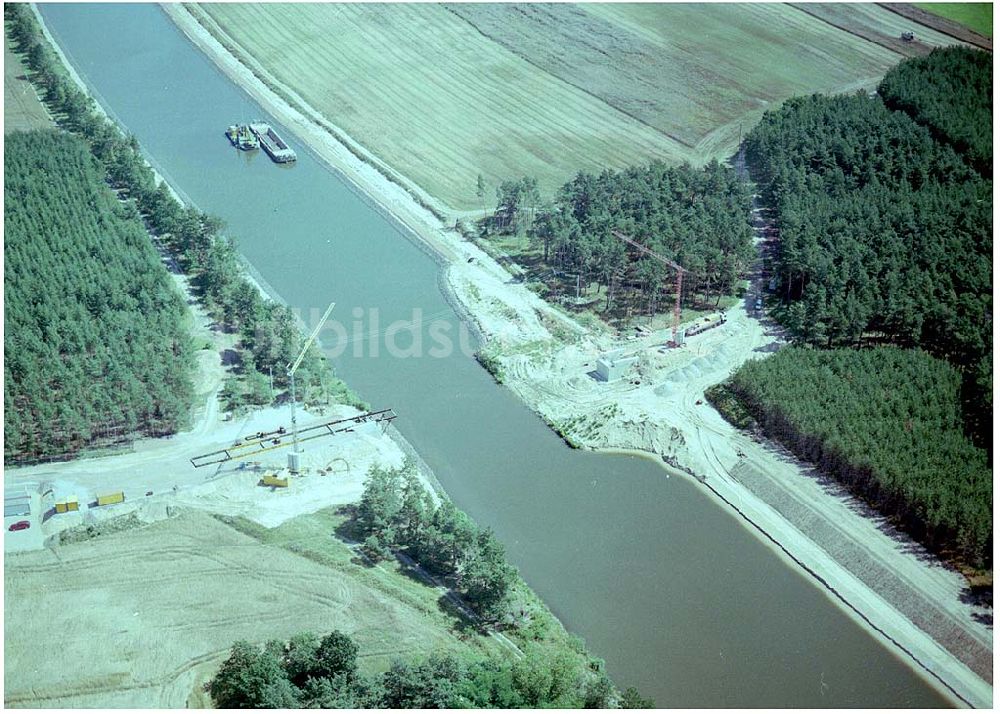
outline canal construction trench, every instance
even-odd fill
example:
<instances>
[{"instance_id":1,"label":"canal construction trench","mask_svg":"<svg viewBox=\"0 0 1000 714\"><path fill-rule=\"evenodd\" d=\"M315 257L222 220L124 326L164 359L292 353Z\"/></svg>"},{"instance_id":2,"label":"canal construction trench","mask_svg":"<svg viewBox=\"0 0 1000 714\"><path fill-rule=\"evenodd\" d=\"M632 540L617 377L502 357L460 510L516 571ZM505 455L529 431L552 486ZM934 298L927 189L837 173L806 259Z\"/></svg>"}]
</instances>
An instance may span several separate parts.
<instances>
[{"instance_id":1,"label":"canal construction trench","mask_svg":"<svg viewBox=\"0 0 1000 714\"><path fill-rule=\"evenodd\" d=\"M430 467L451 498L481 525L493 528L524 577L570 631L583 637L621 687L634 686L664 707L857 707L944 706L945 700L893 652L839 608L817 585L764 544L701 486L685 476L672 476L650 458L574 451L460 348L445 355L395 356L366 339L332 360L340 375L376 409L391 407L400 415L395 425ZM355 320L367 337L382 338L385 326L422 315L421 331L435 324L457 344L462 322L438 287L441 267L398 226L384 216L200 53L156 5L39 5L47 26L97 99L139 142L156 168L199 208L223 218L241 253L268 285L307 320L335 299L340 320L350 331ZM261 152L238 152L223 135L229 124L260 120L271 123L299 155L295 165L277 166Z\"/></svg>"}]
</instances>

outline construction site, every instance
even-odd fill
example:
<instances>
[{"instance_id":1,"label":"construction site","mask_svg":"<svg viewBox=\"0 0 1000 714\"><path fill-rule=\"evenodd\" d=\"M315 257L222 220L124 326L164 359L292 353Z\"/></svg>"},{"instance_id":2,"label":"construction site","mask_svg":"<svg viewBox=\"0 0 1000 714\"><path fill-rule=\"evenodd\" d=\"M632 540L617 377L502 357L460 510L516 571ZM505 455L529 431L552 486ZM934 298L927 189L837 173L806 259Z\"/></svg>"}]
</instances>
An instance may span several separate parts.
<instances>
[{"instance_id":1,"label":"construction site","mask_svg":"<svg viewBox=\"0 0 1000 714\"><path fill-rule=\"evenodd\" d=\"M297 405L294 374L335 306L331 304L294 361L286 366L290 389L289 411L274 407L250 413L240 420L218 416L217 391L209 396L209 406L194 429L166 440L148 440L135 446L132 454L40 465L8 471L4 524L10 528L18 518L30 524L7 542L7 550L32 549L66 529L124 515L152 503L211 507L214 512L245 516L271 526L313 508L350 502L360 496L364 477L373 466L396 467L402 464L402 452L386 432L397 415L391 408L365 413L344 405L336 408L337 418L316 418ZM300 428L300 414L308 421Z\"/></svg>"},{"instance_id":2,"label":"construction site","mask_svg":"<svg viewBox=\"0 0 1000 714\"><path fill-rule=\"evenodd\" d=\"M735 291L691 301L695 260L666 257L653 236L616 231L606 240L624 251L624 267L605 285L639 285L638 262L656 263L656 283L623 320L604 320L585 310L578 277L561 302L530 288L519 268L467 228L476 202L463 213L443 213L385 164L370 161L317 110L215 37L201 14L176 6L151 12L104 10L112 20L147 31L144 41L121 51L156 61L182 54L199 92L176 99L204 107L193 155L156 154L155 138L177 128L142 109L174 100L176 92L144 82L149 66L86 77L100 93L194 200L233 224L242 260L254 266L254 290L319 312L333 293L359 310L427 307L428 314L473 326L480 360L502 389L467 356L452 352L440 359L357 359L344 374L374 404L371 409L306 399L295 379L303 359L335 308L330 303L295 359L282 352L259 407L226 411L222 397L239 339L194 305L192 334L198 342L192 426L171 436L115 443L118 452L8 469L5 480L5 619L5 705L17 707L211 707L205 687L237 638L259 643L337 626L358 640L366 668L383 672L398 658L445 652L524 655L498 633L486 636L448 606L449 590L395 559L373 564L343 526L373 469L398 469L410 462L434 502L448 497L395 425L421 450L461 509L500 539L527 582L606 663L610 674L657 696L661 705L958 705L987 706L992 702L992 608L967 598L968 583L832 479L758 434L736 428L706 401L705 390L727 380L737 367L784 349L790 339L764 309L768 261L778 242L777 219L756 193L752 201L753 263L740 270ZM80 28L92 20L56 6L43 12L65 35L82 67L115 65ZM297 162L280 182L242 169L261 146L275 163ZM238 115L249 95L269 121L228 127L233 149L222 150L219 129ZM687 520L739 529L716 544L682 531ZM742 563L723 563L741 538L757 549ZM273 127L280 124L311 150L298 155ZM787 583L809 590L801 605L781 599ZM726 168L751 186L740 151ZM635 493L650 512L633 517ZM267 192L267 206L242 200ZM354 343L388 336L377 328ZM681 530L664 539L665 522ZM143 108L128 100L143 91ZM288 393L274 393L278 376Z\"/></svg>"}]
</instances>

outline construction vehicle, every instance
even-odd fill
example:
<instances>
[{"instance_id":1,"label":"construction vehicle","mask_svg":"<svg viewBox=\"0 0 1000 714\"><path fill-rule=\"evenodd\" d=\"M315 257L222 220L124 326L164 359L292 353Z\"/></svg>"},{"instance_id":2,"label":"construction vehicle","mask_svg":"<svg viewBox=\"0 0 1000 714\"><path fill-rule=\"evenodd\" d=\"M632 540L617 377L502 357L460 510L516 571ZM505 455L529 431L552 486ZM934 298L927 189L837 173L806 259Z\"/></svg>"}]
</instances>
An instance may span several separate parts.
<instances>
[{"instance_id":1,"label":"construction vehicle","mask_svg":"<svg viewBox=\"0 0 1000 714\"><path fill-rule=\"evenodd\" d=\"M97 506L104 506L116 504L124 502L125 499L124 492L121 491L103 495L98 495L97 500Z\"/></svg>"},{"instance_id":2,"label":"construction vehicle","mask_svg":"<svg viewBox=\"0 0 1000 714\"><path fill-rule=\"evenodd\" d=\"M724 324L726 320L725 315L719 315L714 321L706 317L706 322L696 325L685 330L685 337L691 337Z\"/></svg>"},{"instance_id":3,"label":"construction vehicle","mask_svg":"<svg viewBox=\"0 0 1000 714\"><path fill-rule=\"evenodd\" d=\"M274 474L267 474L262 478L261 484L266 487L279 488L288 488L288 477L281 478Z\"/></svg>"}]
</instances>

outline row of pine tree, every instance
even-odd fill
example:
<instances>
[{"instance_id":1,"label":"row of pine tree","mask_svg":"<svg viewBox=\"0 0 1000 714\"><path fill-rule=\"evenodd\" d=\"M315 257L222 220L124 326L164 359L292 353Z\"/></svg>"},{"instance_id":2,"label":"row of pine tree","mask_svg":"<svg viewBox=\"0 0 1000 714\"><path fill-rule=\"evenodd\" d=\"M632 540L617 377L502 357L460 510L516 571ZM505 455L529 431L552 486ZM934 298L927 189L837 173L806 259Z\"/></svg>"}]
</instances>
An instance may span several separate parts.
<instances>
[{"instance_id":1,"label":"row of pine tree","mask_svg":"<svg viewBox=\"0 0 1000 714\"><path fill-rule=\"evenodd\" d=\"M128 216L104 182L103 172L81 139L53 130L9 133L5 139L4 169L5 281L5 462L72 453L89 444L114 441L137 433L156 435L171 433L186 423L192 394L191 374L193 349L187 327L187 308L149 240L141 220Z\"/></svg>"}]
</instances>

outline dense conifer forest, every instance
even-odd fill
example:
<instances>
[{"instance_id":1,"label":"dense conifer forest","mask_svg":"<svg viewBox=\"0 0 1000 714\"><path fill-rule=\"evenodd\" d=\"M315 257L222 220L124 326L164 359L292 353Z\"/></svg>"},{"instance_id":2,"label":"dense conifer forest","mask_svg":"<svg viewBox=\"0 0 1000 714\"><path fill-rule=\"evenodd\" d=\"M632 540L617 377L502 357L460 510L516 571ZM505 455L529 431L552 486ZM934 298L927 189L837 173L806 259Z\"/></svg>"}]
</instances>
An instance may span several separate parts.
<instances>
[{"instance_id":1,"label":"dense conifer forest","mask_svg":"<svg viewBox=\"0 0 1000 714\"><path fill-rule=\"evenodd\" d=\"M820 466L899 523L906 530L934 550L958 555L966 562L977 567L992 567L992 473L985 451L974 447L964 435L960 397L961 375L954 367L919 350L884 347L859 350L848 348L825 350L790 347L767 359L745 363L726 385L769 436L782 442L797 455Z\"/></svg>"},{"instance_id":2,"label":"dense conifer forest","mask_svg":"<svg viewBox=\"0 0 1000 714\"><path fill-rule=\"evenodd\" d=\"M762 425L766 433L833 474L931 548L978 568L992 567L992 182L980 174L993 149L987 129L992 121L990 58L978 51L953 48L902 63L887 75L878 95L811 96L793 99L766 115L747 138L746 151L767 202L775 208L781 244L772 268L773 313L799 345L833 349L791 348L769 359L744 365L722 389L711 392L713 400L732 415L727 390Z\"/></svg>"},{"instance_id":3,"label":"dense conifer forest","mask_svg":"<svg viewBox=\"0 0 1000 714\"><path fill-rule=\"evenodd\" d=\"M891 110L879 97L857 96L813 96L790 100L779 110L767 114L747 138L747 155L754 166L767 200L776 208L781 238L780 251L774 270L776 295L781 304L773 313L799 342L820 346L884 343L921 347L961 368L967 430L981 447L991 444L992 372L992 182L979 176L969 155L960 154L903 111ZM926 106L942 106L953 93L974 93L993 82L988 62L984 68L975 51L956 53L937 52L925 59L906 61L894 72L905 77L912 62L919 68L933 62L950 83L923 81ZM961 72L954 68L961 57L967 62ZM981 116L980 109L973 109L967 122Z\"/></svg>"},{"instance_id":4,"label":"dense conifer forest","mask_svg":"<svg viewBox=\"0 0 1000 714\"><path fill-rule=\"evenodd\" d=\"M734 291L738 278L753 259L750 192L730 169L715 162L699 169L655 162L645 167L631 167L616 173L609 170L597 175L581 173L562 187L552 203L542 206L531 178L502 183L497 192L499 202L489 224L496 233L515 232L526 226L542 248L542 263L571 276L580 275L584 287L595 283L604 290L606 313L616 305L629 305L636 311L653 312L666 306L671 299L668 283L673 280L673 271L654 259L641 256L611 233L616 229L686 268L683 299L686 304L714 301Z\"/></svg>"},{"instance_id":5,"label":"dense conifer forest","mask_svg":"<svg viewBox=\"0 0 1000 714\"><path fill-rule=\"evenodd\" d=\"M173 432L186 423L191 397L192 348L186 325L186 306L151 244L141 221L119 204L103 180L103 172L81 139L55 130L8 134L5 138L4 173L5 279L5 461L73 453L93 442L108 441L134 434L159 435Z\"/></svg>"},{"instance_id":6,"label":"dense conifer forest","mask_svg":"<svg viewBox=\"0 0 1000 714\"><path fill-rule=\"evenodd\" d=\"M898 65L887 73L879 86L878 93L890 108L902 110L931 130L935 137L951 145L960 153L968 156L972 163L987 177L992 173L992 55L966 47L954 46L934 49L929 56L909 60Z\"/></svg>"},{"instance_id":7,"label":"dense conifer forest","mask_svg":"<svg viewBox=\"0 0 1000 714\"><path fill-rule=\"evenodd\" d=\"M233 242L221 234L223 223L219 218L180 203L146 163L137 141L96 110L93 100L74 84L41 33L28 4L10 3L4 5L4 15L13 47L21 53L35 85L59 126L83 139L105 173L106 180L124 200L121 211L142 217L148 230L158 238L192 280L201 300L225 331L239 333L239 362L221 394L226 409L271 403L276 397L268 376L273 373L274 387L279 390L288 388L285 367L300 351L303 339L292 309L263 297L257 288L248 280ZM312 346L296 377L298 396L308 403L338 402L366 406L334 373L317 348Z\"/></svg>"},{"instance_id":8,"label":"dense conifer forest","mask_svg":"<svg viewBox=\"0 0 1000 714\"><path fill-rule=\"evenodd\" d=\"M934 141L928 131L899 112L890 111L879 100L857 95L831 97L815 96L788 101L779 112L767 115L747 139L747 156L760 168L766 192L777 208L781 242L776 291L790 308L779 315L795 336L814 345L859 344L869 338L919 346L969 365L989 351L991 337L988 318L991 313L991 183L980 179L953 150Z\"/></svg>"}]
</instances>

